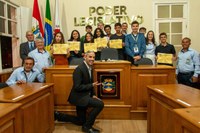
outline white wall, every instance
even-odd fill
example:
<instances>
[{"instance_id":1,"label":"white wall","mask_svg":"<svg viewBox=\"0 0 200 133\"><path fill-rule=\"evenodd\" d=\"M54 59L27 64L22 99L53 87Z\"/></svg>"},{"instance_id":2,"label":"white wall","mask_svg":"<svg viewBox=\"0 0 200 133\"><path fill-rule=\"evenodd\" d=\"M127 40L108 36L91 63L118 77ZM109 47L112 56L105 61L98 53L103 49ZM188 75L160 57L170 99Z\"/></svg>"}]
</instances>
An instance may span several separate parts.
<instances>
[{"instance_id":1,"label":"white wall","mask_svg":"<svg viewBox=\"0 0 200 133\"><path fill-rule=\"evenodd\" d=\"M147 30L154 30L153 25L153 4L152 4L155 0L126 0L127 1L121 0L101 0L103 1L97 0L65 0L59 0L59 3L60 9L59 9L61 21L63 32L65 36L65 40L69 39L70 34L72 30L76 29L80 31L81 35L85 34L84 30L85 30L84 26L82 27L74 27L74 17L88 17L89 15L89 7L94 6L94 7L103 6L101 7L108 6L114 6L123 5L127 7L127 10L128 16L139 15L143 16L144 20L144 23L140 26L143 26L147 28ZM200 18L198 14L200 7L200 1L198 0L188 0L189 2L189 36L192 40L192 45L190 46L200 52L200 48L198 44L199 43L198 32L200 31L200 27L198 26L200 23ZM10 0L17 4L23 6L30 8L32 11L33 1L34 0ZM45 13L46 0L38 0L38 1L40 8L42 18L44 21ZM54 16L55 6L54 8L55 2L55 0L50 0L50 4L52 19L53 21ZM29 21L31 20L24 20L25 22ZM97 27L93 26L93 30ZM155 1L164 1L162 0L157 0ZM129 31L131 31L130 26L129 27Z\"/></svg>"},{"instance_id":2,"label":"white wall","mask_svg":"<svg viewBox=\"0 0 200 133\"><path fill-rule=\"evenodd\" d=\"M198 13L199 13L200 7L200 1L198 0L190 0L189 5L189 26L188 24L189 28L189 34L188 34L192 41L191 47L195 49L199 52L200 52L200 25L199 27L200 23L200 17Z\"/></svg>"}]
</instances>

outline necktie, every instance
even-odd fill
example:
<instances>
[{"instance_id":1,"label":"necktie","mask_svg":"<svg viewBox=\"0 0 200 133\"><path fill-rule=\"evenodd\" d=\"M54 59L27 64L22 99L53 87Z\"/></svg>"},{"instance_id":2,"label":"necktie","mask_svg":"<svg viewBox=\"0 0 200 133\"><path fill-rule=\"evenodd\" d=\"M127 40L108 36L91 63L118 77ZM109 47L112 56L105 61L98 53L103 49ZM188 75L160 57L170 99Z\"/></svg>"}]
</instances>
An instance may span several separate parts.
<instances>
[{"instance_id":1,"label":"necktie","mask_svg":"<svg viewBox=\"0 0 200 133\"><path fill-rule=\"evenodd\" d=\"M29 46L30 51L34 50L34 44L35 43L31 42L30 41Z\"/></svg>"},{"instance_id":2,"label":"necktie","mask_svg":"<svg viewBox=\"0 0 200 133\"><path fill-rule=\"evenodd\" d=\"M34 50L34 44L35 43L31 42L31 49Z\"/></svg>"}]
</instances>

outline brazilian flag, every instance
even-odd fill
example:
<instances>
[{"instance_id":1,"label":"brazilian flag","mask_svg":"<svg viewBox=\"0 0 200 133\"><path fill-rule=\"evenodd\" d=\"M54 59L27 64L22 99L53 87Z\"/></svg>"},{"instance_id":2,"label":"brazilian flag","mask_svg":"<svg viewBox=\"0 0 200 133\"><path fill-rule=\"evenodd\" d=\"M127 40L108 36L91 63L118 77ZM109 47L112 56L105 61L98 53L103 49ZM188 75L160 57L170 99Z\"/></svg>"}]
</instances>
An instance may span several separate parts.
<instances>
[{"instance_id":1,"label":"brazilian flag","mask_svg":"<svg viewBox=\"0 0 200 133\"><path fill-rule=\"evenodd\" d=\"M45 32L44 36L45 40L45 48L48 52L50 50L50 46L52 42L53 37L52 24L51 16L50 5L49 0L46 0L46 7L45 22Z\"/></svg>"}]
</instances>

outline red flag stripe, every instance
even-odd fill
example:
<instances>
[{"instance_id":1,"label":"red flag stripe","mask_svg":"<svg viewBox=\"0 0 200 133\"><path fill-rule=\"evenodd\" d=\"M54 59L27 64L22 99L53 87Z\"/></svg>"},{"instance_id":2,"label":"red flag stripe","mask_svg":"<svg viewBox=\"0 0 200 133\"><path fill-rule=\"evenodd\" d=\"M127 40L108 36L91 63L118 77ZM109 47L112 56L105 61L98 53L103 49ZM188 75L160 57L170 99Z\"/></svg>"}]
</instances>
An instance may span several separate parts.
<instances>
[{"instance_id":1,"label":"red flag stripe","mask_svg":"<svg viewBox=\"0 0 200 133\"><path fill-rule=\"evenodd\" d=\"M37 18L37 20L39 24L40 31L43 37L44 37L44 33L43 24L42 23L40 14L38 5L38 1L36 0L34 0L33 11L32 17L33 16L36 20Z\"/></svg>"}]
</instances>

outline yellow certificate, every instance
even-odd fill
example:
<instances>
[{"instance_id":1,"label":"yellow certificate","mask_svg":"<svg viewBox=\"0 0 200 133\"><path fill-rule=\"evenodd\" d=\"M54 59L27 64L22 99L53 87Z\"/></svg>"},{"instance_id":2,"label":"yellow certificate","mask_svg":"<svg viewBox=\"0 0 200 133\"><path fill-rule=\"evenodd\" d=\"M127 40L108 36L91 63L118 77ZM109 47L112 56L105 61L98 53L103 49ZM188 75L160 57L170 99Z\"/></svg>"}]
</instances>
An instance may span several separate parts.
<instances>
[{"instance_id":1,"label":"yellow certificate","mask_svg":"<svg viewBox=\"0 0 200 133\"><path fill-rule=\"evenodd\" d=\"M172 64L173 63L172 60L173 55L171 54L162 53L158 53L157 56L158 57L157 62L158 63Z\"/></svg>"},{"instance_id":2,"label":"yellow certificate","mask_svg":"<svg viewBox=\"0 0 200 133\"><path fill-rule=\"evenodd\" d=\"M69 47L70 52L71 51L76 51L74 50L80 51L80 42L69 41L68 43Z\"/></svg>"},{"instance_id":3,"label":"yellow certificate","mask_svg":"<svg viewBox=\"0 0 200 133\"><path fill-rule=\"evenodd\" d=\"M95 43L84 43L84 52L91 51L97 52L97 44Z\"/></svg>"},{"instance_id":4,"label":"yellow certificate","mask_svg":"<svg viewBox=\"0 0 200 133\"><path fill-rule=\"evenodd\" d=\"M100 47L105 47L103 48L107 47L107 39L105 38L98 38L93 41L97 44L98 49Z\"/></svg>"},{"instance_id":5,"label":"yellow certificate","mask_svg":"<svg viewBox=\"0 0 200 133\"><path fill-rule=\"evenodd\" d=\"M68 44L53 44L53 54L67 54Z\"/></svg>"},{"instance_id":6,"label":"yellow certificate","mask_svg":"<svg viewBox=\"0 0 200 133\"><path fill-rule=\"evenodd\" d=\"M110 40L109 44L110 48L121 49L122 47L122 39L113 39L115 40Z\"/></svg>"}]
</instances>

